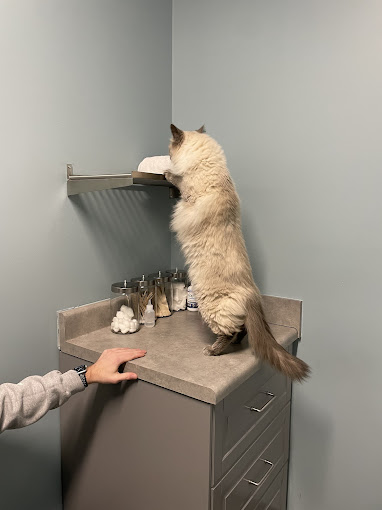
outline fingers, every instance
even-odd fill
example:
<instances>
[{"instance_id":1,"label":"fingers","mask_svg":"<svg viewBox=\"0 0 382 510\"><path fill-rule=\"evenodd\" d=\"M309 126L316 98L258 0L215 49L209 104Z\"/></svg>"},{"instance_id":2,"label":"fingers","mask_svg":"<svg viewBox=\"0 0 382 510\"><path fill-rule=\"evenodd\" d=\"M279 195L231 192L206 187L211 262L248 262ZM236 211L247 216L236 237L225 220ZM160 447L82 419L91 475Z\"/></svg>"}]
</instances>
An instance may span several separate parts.
<instances>
[{"instance_id":1,"label":"fingers","mask_svg":"<svg viewBox=\"0 0 382 510\"><path fill-rule=\"evenodd\" d=\"M137 374L129 372L125 372L127 373L119 374L118 377L118 381L116 382L121 382L127 380L135 380L138 378Z\"/></svg>"},{"instance_id":2,"label":"fingers","mask_svg":"<svg viewBox=\"0 0 382 510\"><path fill-rule=\"evenodd\" d=\"M125 362L144 356L148 352L142 349L120 348L110 348L112 349L107 349L101 354L102 358L107 359L113 362L118 362L119 365Z\"/></svg>"},{"instance_id":3,"label":"fingers","mask_svg":"<svg viewBox=\"0 0 382 510\"><path fill-rule=\"evenodd\" d=\"M117 347L115 348L104 349L106 350L104 352L114 353L123 352L130 352L139 351L148 352L144 349L123 347Z\"/></svg>"},{"instance_id":4,"label":"fingers","mask_svg":"<svg viewBox=\"0 0 382 510\"><path fill-rule=\"evenodd\" d=\"M97 367L96 376L91 382L116 383L127 380L132 380L137 379L137 374L129 372L124 373L123 371L127 362L145 356L147 351L142 349L120 348L113 348L109 349L106 349L101 355L99 359L93 366ZM91 380L92 375L91 370L89 374Z\"/></svg>"},{"instance_id":5,"label":"fingers","mask_svg":"<svg viewBox=\"0 0 382 510\"><path fill-rule=\"evenodd\" d=\"M126 363L123 363L119 365L118 370L119 373L123 373L126 365Z\"/></svg>"},{"instance_id":6,"label":"fingers","mask_svg":"<svg viewBox=\"0 0 382 510\"><path fill-rule=\"evenodd\" d=\"M143 349L123 348L112 348L104 351L105 352L112 354L121 354L125 355L127 354L142 353L146 353L147 351Z\"/></svg>"},{"instance_id":7,"label":"fingers","mask_svg":"<svg viewBox=\"0 0 382 510\"><path fill-rule=\"evenodd\" d=\"M118 354L118 359L120 363L120 364L145 356L147 351L139 349L120 349L121 352L115 353Z\"/></svg>"}]
</instances>

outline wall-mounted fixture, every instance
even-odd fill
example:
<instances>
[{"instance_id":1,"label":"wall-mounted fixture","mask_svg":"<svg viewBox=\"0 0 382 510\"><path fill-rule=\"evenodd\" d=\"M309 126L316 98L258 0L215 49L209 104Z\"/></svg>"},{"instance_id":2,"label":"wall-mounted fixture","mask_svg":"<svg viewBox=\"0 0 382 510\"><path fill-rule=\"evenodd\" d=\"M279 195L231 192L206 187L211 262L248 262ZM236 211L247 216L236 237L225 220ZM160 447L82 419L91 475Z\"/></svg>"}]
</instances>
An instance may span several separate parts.
<instances>
[{"instance_id":1,"label":"wall-mounted fixture","mask_svg":"<svg viewBox=\"0 0 382 510\"><path fill-rule=\"evenodd\" d=\"M122 174L83 175L73 175L73 165L67 164L67 195L69 196L81 193L120 188L124 188L136 185L161 186L168 187L170 199L179 197L179 190L173 184L166 180L164 176L160 174L145 173L134 171L130 173Z\"/></svg>"}]
</instances>

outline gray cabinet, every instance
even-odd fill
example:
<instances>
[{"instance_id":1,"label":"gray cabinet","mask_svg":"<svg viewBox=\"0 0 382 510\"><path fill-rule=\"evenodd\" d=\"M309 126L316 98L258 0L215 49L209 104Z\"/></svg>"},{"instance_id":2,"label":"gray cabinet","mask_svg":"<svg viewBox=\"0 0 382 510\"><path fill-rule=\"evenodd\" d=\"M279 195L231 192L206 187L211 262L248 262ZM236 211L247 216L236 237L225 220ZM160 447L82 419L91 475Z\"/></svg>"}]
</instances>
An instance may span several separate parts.
<instances>
[{"instance_id":1,"label":"gray cabinet","mask_svg":"<svg viewBox=\"0 0 382 510\"><path fill-rule=\"evenodd\" d=\"M64 510L83 510L84 502L95 510L152 510L286 510L287 467L288 463L291 385L289 380L267 367L263 367L217 404L213 405L141 380L110 386L93 385L73 397L60 409L61 418L62 468ZM83 360L60 352L60 369L64 371L81 364Z\"/></svg>"}]
</instances>

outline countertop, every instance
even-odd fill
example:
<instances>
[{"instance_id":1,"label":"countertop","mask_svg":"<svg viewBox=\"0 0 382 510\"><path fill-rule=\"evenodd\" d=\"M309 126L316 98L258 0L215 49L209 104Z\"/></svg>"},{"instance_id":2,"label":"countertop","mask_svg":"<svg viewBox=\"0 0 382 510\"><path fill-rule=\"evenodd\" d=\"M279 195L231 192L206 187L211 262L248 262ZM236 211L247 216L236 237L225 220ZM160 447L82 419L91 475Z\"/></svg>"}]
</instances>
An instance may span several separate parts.
<instances>
[{"instance_id":1,"label":"countertop","mask_svg":"<svg viewBox=\"0 0 382 510\"><path fill-rule=\"evenodd\" d=\"M93 304L58 312L59 349L63 352L94 363L105 349L115 347L141 348L148 351L146 356L126 364L125 370L137 373L139 379L211 404L216 404L245 381L261 367L261 363L249 348L247 338L239 345L231 346L226 354L216 357L203 355L203 347L214 342L215 336L203 322L199 313L186 311L175 312L171 317L158 319L154 328L142 327L137 333L124 335L111 332L109 320L109 304L107 299ZM282 346L287 347L300 337L301 311L302 301L266 296L264 300L264 306L271 329L276 339Z\"/></svg>"}]
</instances>

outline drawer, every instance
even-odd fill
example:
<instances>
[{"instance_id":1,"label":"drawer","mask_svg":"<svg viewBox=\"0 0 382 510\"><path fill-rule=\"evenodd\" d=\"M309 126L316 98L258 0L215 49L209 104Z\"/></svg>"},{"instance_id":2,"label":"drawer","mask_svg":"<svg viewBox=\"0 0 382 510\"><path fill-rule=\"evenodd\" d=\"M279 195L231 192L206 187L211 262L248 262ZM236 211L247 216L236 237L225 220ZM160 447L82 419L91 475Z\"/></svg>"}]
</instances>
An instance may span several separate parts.
<instances>
[{"instance_id":1,"label":"drawer","mask_svg":"<svg viewBox=\"0 0 382 510\"><path fill-rule=\"evenodd\" d=\"M286 510L287 501L287 490L288 470L288 466L286 463L284 466L271 484L260 501L256 498L247 506L245 510Z\"/></svg>"},{"instance_id":2,"label":"drawer","mask_svg":"<svg viewBox=\"0 0 382 510\"><path fill-rule=\"evenodd\" d=\"M259 503L288 459L289 451L289 425L290 405L289 402L273 421L249 448L234 466L228 472L216 487L212 489L212 510L237 510L253 508Z\"/></svg>"},{"instance_id":3,"label":"drawer","mask_svg":"<svg viewBox=\"0 0 382 510\"><path fill-rule=\"evenodd\" d=\"M265 366L261 371L251 378L223 401L220 405L216 406L214 416L214 455L212 485L217 483L220 478L224 475L243 454L247 449L266 428L290 399L291 391L291 382L283 375Z\"/></svg>"}]
</instances>

